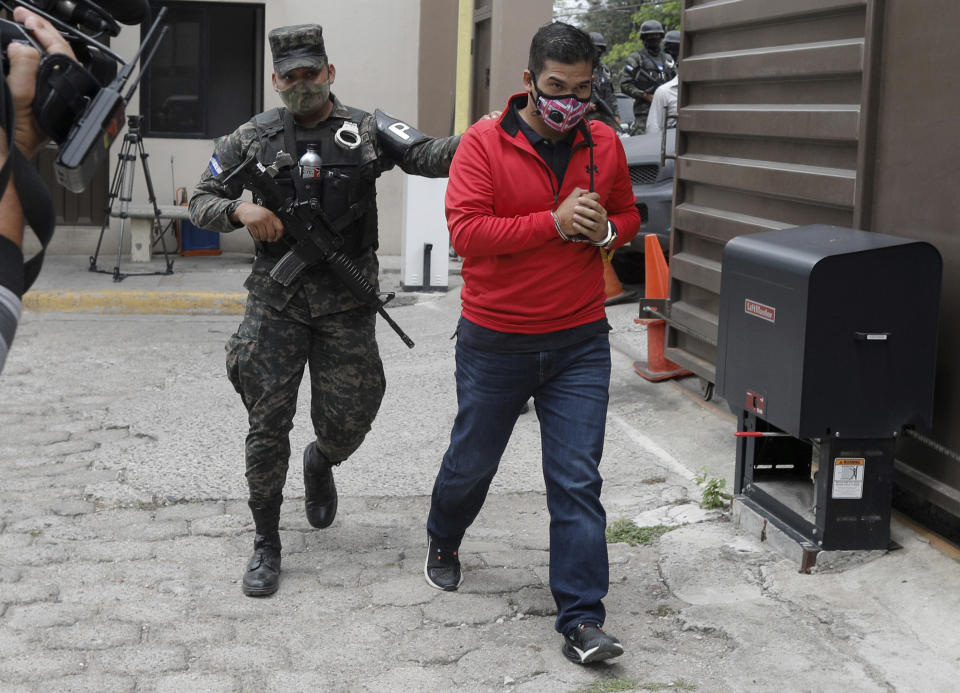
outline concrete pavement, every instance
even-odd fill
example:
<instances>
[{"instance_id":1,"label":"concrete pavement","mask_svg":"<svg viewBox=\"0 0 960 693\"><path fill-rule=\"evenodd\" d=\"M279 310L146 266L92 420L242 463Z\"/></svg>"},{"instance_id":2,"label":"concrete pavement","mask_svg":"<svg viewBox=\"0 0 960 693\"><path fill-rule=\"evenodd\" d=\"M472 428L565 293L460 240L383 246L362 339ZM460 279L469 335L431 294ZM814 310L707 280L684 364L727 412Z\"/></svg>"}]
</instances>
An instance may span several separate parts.
<instances>
[{"instance_id":1,"label":"concrete pavement","mask_svg":"<svg viewBox=\"0 0 960 693\"><path fill-rule=\"evenodd\" d=\"M418 344L409 351L381 321L377 327L388 380L387 395L373 431L356 455L336 471L342 506L331 529L312 530L302 515L302 477L294 453L281 523L284 559L280 593L264 600L242 597L238 582L253 539L241 468L245 412L223 375L223 344L240 319L225 297L239 294L249 265L245 257L176 258L174 275L125 279L88 272L83 256L54 256L46 261L0 384L0 691L651 691L953 691L960 672L958 564L948 552L897 520L892 529L900 551L822 554L811 575L732 522L730 513L698 514L697 472L732 481L734 421L725 408L701 401L696 380L651 384L634 375L630 362L644 355L645 334L631 305L610 307L614 361L602 494L609 518L661 524L681 509L687 522L642 545L612 543L607 629L623 640L627 653L608 663L582 669L562 657L548 585L548 531L535 415L522 416L485 507L460 551L467 579L458 594L434 591L423 582L424 525L431 486L455 410L451 335L459 309L458 293L401 295L392 314ZM301 404L291 439L296 452L311 438L307 405ZM387 288L399 281L398 262L384 257L382 283Z\"/></svg>"}]
</instances>

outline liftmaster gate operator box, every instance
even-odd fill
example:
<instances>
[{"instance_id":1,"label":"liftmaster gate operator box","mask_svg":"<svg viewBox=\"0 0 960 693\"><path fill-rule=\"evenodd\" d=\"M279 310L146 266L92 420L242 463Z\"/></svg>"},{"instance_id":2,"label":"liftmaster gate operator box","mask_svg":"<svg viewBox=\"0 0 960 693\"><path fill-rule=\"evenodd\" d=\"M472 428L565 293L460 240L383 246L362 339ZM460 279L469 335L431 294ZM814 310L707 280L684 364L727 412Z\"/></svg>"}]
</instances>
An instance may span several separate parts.
<instances>
[{"instance_id":1,"label":"liftmaster gate operator box","mask_svg":"<svg viewBox=\"0 0 960 693\"><path fill-rule=\"evenodd\" d=\"M818 224L736 237L724 249L717 359L717 389L738 416L740 431L783 433L781 437L739 438L734 491L821 549L880 549L888 547L894 443L905 425L925 430L931 427L941 269L940 253L926 242Z\"/></svg>"}]
</instances>

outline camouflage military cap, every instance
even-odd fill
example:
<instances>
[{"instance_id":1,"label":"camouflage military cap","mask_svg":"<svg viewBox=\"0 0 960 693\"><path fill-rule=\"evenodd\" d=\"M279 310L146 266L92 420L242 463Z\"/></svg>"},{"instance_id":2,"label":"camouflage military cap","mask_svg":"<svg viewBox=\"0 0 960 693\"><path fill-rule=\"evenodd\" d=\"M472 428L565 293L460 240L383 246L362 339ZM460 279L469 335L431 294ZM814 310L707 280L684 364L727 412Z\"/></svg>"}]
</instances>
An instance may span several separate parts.
<instances>
[{"instance_id":1,"label":"camouflage military cap","mask_svg":"<svg viewBox=\"0 0 960 693\"><path fill-rule=\"evenodd\" d=\"M269 31L268 38L273 57L274 70L278 75L283 75L295 69L304 67L320 69L326 64L326 55L322 33L322 27L317 24L304 24L291 26L279 27Z\"/></svg>"}]
</instances>

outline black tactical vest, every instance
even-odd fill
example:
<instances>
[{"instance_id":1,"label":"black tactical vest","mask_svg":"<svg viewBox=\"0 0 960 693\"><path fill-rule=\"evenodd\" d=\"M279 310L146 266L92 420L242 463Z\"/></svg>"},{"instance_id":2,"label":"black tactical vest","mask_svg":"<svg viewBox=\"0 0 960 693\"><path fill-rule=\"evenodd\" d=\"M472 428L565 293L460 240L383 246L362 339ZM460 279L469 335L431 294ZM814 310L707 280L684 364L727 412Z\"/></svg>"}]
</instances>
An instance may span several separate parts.
<instances>
[{"instance_id":1,"label":"black tactical vest","mask_svg":"<svg viewBox=\"0 0 960 693\"><path fill-rule=\"evenodd\" d=\"M364 118L373 117L361 110L345 107L349 114L348 119L332 116L307 132L299 126L295 127L295 139L285 130L284 121L293 122L284 108L274 108L255 116L254 122L259 138L258 160L265 166L271 165L279 151L295 147L293 158L295 164L306 150L308 144L318 145L322 161L321 181L314 187L314 196L319 198L326 216L343 238L342 251L354 258L371 248L376 249L378 244L378 221L375 184L378 171L370 162L376 160L376 156L364 150L373 146L368 140L352 150L335 142L335 135L347 119L359 127ZM258 244L258 248L269 255L282 256L288 248L284 241ZM295 186L289 175L298 175L296 164L293 169L281 172L274 180L295 195Z\"/></svg>"},{"instance_id":2,"label":"black tactical vest","mask_svg":"<svg viewBox=\"0 0 960 693\"><path fill-rule=\"evenodd\" d=\"M676 64L672 57L662 50L657 57L651 55L644 49L639 52L641 70L634 77L635 83L642 89L649 92L650 88L659 86L672 79L676 74Z\"/></svg>"}]
</instances>

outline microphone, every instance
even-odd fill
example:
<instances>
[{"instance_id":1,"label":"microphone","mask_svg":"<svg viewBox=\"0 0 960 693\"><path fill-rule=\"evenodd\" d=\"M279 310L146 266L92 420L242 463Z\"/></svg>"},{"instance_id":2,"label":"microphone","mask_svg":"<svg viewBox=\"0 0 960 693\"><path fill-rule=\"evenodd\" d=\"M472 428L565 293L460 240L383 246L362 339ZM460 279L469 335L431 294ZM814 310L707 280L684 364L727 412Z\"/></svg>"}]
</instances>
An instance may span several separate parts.
<instances>
[{"instance_id":1,"label":"microphone","mask_svg":"<svg viewBox=\"0 0 960 693\"><path fill-rule=\"evenodd\" d=\"M139 24L150 19L151 12L147 0L102 0L98 3L91 0L21 0L28 7L33 6L66 22L81 26L96 33L106 33L114 37L118 35L120 30L117 22L129 25Z\"/></svg>"},{"instance_id":2,"label":"microphone","mask_svg":"<svg viewBox=\"0 0 960 693\"><path fill-rule=\"evenodd\" d=\"M88 0L55 0L53 11L56 15L68 22L88 29L98 33L106 33L114 37L119 34L120 28L101 8Z\"/></svg>"},{"instance_id":3,"label":"microphone","mask_svg":"<svg viewBox=\"0 0 960 693\"><path fill-rule=\"evenodd\" d=\"M151 11L147 0L99 0L98 5L112 15L113 19L122 24L129 25L135 25L150 21L151 17ZM95 4L91 2L88 4Z\"/></svg>"}]
</instances>

